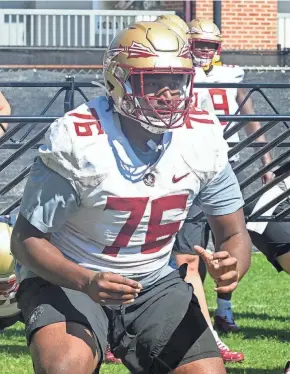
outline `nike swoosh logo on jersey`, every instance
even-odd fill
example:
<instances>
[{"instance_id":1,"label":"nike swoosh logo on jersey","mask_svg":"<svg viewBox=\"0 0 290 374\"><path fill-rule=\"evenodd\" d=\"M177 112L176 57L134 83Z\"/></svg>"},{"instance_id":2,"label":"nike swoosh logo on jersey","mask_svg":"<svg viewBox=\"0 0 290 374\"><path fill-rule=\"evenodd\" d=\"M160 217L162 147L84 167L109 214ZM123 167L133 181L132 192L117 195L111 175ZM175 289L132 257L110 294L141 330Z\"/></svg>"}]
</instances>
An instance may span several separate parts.
<instances>
[{"instance_id":1,"label":"nike swoosh logo on jersey","mask_svg":"<svg viewBox=\"0 0 290 374\"><path fill-rule=\"evenodd\" d=\"M178 182L189 175L191 173L187 173L187 174L181 176L177 178L177 177L174 176L176 175L173 176L172 181L173 183L177 183Z\"/></svg>"}]
</instances>

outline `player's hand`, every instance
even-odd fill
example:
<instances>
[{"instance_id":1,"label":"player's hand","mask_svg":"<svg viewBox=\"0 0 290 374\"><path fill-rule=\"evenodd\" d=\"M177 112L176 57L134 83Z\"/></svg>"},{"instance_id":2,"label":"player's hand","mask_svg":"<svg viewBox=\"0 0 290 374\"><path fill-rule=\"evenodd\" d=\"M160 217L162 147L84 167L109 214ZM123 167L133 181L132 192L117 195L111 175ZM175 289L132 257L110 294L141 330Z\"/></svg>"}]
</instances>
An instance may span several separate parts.
<instances>
[{"instance_id":1,"label":"player's hand","mask_svg":"<svg viewBox=\"0 0 290 374\"><path fill-rule=\"evenodd\" d=\"M270 171L266 173L261 177L262 179L262 183L265 184L269 183L270 182L274 179L275 179L275 174L272 172Z\"/></svg>"},{"instance_id":2,"label":"player's hand","mask_svg":"<svg viewBox=\"0 0 290 374\"><path fill-rule=\"evenodd\" d=\"M133 302L140 292L142 288L141 284L133 280L124 277L118 274L114 274L109 272L97 272L93 274L91 279L84 292L94 301L102 305L120 305L129 304Z\"/></svg>"},{"instance_id":3,"label":"player's hand","mask_svg":"<svg viewBox=\"0 0 290 374\"><path fill-rule=\"evenodd\" d=\"M210 275L214 280L216 284L215 291L221 293L228 293L233 291L237 288L239 275L238 277L237 258L231 257L227 251L222 251L211 254L206 251L206 250L199 246L194 246L195 251L196 250L197 254L201 256L205 263L207 267L208 271Z\"/></svg>"}]
</instances>

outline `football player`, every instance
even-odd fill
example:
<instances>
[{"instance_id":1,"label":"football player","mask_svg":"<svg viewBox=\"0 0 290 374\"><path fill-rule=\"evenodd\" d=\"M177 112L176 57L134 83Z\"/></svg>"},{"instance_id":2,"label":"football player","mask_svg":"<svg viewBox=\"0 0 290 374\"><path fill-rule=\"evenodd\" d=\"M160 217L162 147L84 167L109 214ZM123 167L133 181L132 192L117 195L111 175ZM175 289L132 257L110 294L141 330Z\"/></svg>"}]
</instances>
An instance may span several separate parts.
<instances>
[{"instance_id":1,"label":"football player","mask_svg":"<svg viewBox=\"0 0 290 374\"><path fill-rule=\"evenodd\" d=\"M214 336L222 357L225 362L239 362L244 360L244 354L241 352L232 351L220 338L216 330L214 330L210 317L207 305L203 287L200 277L205 277L205 271L206 269L202 261L189 255L177 255L179 263L180 264L187 261L189 256L189 264L187 280L191 283L198 299L205 318ZM189 29L186 23L181 18L176 15L169 14L160 16L155 20L165 24L168 26L181 37L188 34ZM208 225L203 222L199 222L193 225L190 225L191 233L191 241L192 245L199 245L202 247L207 247L207 239L209 234ZM208 89L196 88L194 87L195 100L194 105L211 112L214 111L211 98ZM206 79L205 73L202 67L195 67L195 81L205 81ZM191 209L192 216L196 214L201 210L197 207ZM215 55L213 64L218 64L219 62L218 55ZM171 262L171 266L177 266L173 256ZM198 273L193 269L198 265ZM178 248L180 243L177 242L175 246Z\"/></svg>"},{"instance_id":2,"label":"football player","mask_svg":"<svg viewBox=\"0 0 290 374\"><path fill-rule=\"evenodd\" d=\"M201 78L200 82L211 83L241 83L244 78L244 71L241 67L234 65L216 64L217 59L220 54L222 42L222 36L219 29L213 22L206 20L195 19L188 24L189 29L188 34L188 40L193 58L193 62L195 66L202 67L205 73L205 76L198 76L195 82L199 82L198 78ZM251 98L248 98L238 113L239 108L248 94L247 90L243 88L211 88L209 91L212 101L215 113L225 115L234 114L251 115L255 114ZM261 128L260 122L252 121L244 127L245 131L248 136L254 133ZM274 179L274 173L270 171L263 176L263 182L266 183ZM261 159L264 166L272 161L270 153L266 153ZM236 133L226 140L229 142L239 142L239 134ZM256 141L266 142L265 136L261 135ZM238 154L231 158L232 163L239 160ZM223 127L227 125L227 122L222 122ZM234 126L234 121L230 126Z\"/></svg>"},{"instance_id":3,"label":"football player","mask_svg":"<svg viewBox=\"0 0 290 374\"><path fill-rule=\"evenodd\" d=\"M131 373L225 373L224 365L212 334L201 312L191 286L184 281L186 267L175 270L168 265L175 238L193 202L198 203L206 215L221 251L211 255L202 248L195 248L204 260L211 275L215 280L217 292L233 291L249 267L251 244L245 225L242 207L243 201L237 181L227 159L227 146L216 117L192 107L194 71L187 44L166 25L155 22L138 22L121 31L112 41L104 56L104 77L107 95L98 97L70 112L53 123L46 135L46 142L40 149L26 185L17 221L12 234L12 251L17 260L17 275L20 282L17 299L25 320L27 339L36 372L65 373L92 373L102 362L108 339L114 356L119 357ZM200 126L203 120L208 126Z\"/></svg>"},{"instance_id":4,"label":"football player","mask_svg":"<svg viewBox=\"0 0 290 374\"><path fill-rule=\"evenodd\" d=\"M12 325L18 321L20 316L20 311L17 306L17 302L15 298L15 294L18 287L15 274L15 263L12 255L10 251L10 239L12 230L12 226L8 218L4 217L0 217L0 331Z\"/></svg>"}]
</instances>

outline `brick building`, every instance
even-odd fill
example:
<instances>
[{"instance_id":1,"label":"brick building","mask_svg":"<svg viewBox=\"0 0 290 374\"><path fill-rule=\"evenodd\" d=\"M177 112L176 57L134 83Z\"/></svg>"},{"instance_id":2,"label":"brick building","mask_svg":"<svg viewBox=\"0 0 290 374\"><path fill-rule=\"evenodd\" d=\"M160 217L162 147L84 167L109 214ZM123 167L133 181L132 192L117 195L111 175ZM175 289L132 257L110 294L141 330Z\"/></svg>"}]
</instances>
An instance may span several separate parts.
<instances>
[{"instance_id":1,"label":"brick building","mask_svg":"<svg viewBox=\"0 0 290 374\"><path fill-rule=\"evenodd\" d=\"M279 0L222 0L221 5L221 9L222 33L224 38L223 49L228 50L276 50L278 42L278 7L285 4L279 4ZM191 2L192 18L204 18L214 20L213 4L214 0L188 0ZM185 1L163 1L163 8L167 10L174 10L181 15L185 13Z\"/></svg>"}]
</instances>

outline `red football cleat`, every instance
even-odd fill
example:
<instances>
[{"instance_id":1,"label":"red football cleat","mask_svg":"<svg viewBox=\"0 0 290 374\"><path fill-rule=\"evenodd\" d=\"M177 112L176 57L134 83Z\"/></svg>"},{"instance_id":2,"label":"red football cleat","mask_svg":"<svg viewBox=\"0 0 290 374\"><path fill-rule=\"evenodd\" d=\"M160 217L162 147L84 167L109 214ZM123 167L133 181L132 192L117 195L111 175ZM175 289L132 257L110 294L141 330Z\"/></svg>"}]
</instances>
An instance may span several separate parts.
<instances>
[{"instance_id":1,"label":"red football cleat","mask_svg":"<svg viewBox=\"0 0 290 374\"><path fill-rule=\"evenodd\" d=\"M109 345L106 350L105 357L105 358L104 362L107 363L121 364L123 362L120 359L116 358L110 350L110 349Z\"/></svg>"},{"instance_id":2,"label":"red football cleat","mask_svg":"<svg viewBox=\"0 0 290 374\"><path fill-rule=\"evenodd\" d=\"M286 365L284 370L284 374L290 374L290 361L288 361Z\"/></svg>"},{"instance_id":3,"label":"red football cleat","mask_svg":"<svg viewBox=\"0 0 290 374\"><path fill-rule=\"evenodd\" d=\"M234 321L232 313L228 313L228 315L224 316L215 315L214 318L214 329L224 333L231 333L229 332L235 333L239 332L241 330Z\"/></svg>"},{"instance_id":4,"label":"red football cleat","mask_svg":"<svg viewBox=\"0 0 290 374\"><path fill-rule=\"evenodd\" d=\"M234 352L230 350L228 346L227 346L220 340L216 342L218 343L217 344L224 362L240 362L244 360L244 354L241 352Z\"/></svg>"}]
</instances>

